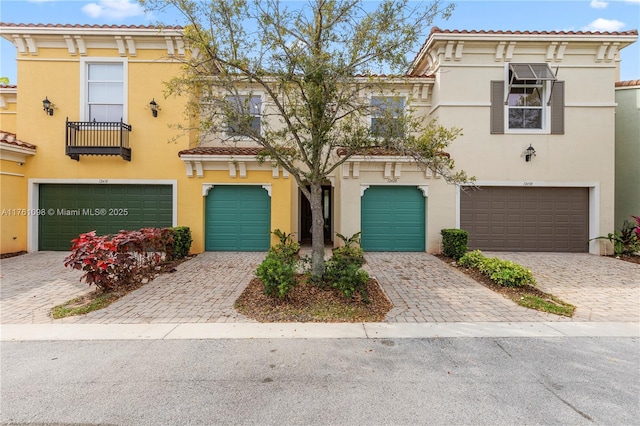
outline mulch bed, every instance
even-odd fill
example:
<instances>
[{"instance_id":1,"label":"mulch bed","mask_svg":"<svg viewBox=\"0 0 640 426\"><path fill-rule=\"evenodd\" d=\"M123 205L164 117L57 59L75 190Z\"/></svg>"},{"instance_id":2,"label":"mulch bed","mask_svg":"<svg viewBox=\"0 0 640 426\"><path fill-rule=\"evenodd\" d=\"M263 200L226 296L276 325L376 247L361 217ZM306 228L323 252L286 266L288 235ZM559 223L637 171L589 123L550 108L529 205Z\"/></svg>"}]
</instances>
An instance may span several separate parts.
<instances>
[{"instance_id":1,"label":"mulch bed","mask_svg":"<svg viewBox=\"0 0 640 426\"><path fill-rule=\"evenodd\" d=\"M0 259L4 259L18 256L23 255L28 253L25 251L20 251L18 252L8 253L2 254L0 255Z\"/></svg>"},{"instance_id":2,"label":"mulch bed","mask_svg":"<svg viewBox=\"0 0 640 426\"><path fill-rule=\"evenodd\" d=\"M640 264L640 256L622 256L618 257L612 256L606 256L612 258L628 262L638 264Z\"/></svg>"},{"instance_id":3,"label":"mulch bed","mask_svg":"<svg viewBox=\"0 0 640 426\"><path fill-rule=\"evenodd\" d=\"M57 307L62 307L69 309L81 308L89 305L96 299L102 296L105 296L105 307L122 297L125 293L106 292L100 289L96 289L88 293L79 296L53 308L49 314L54 319L62 318L68 316L79 315L77 314L65 314L64 316L56 317L55 311Z\"/></svg>"},{"instance_id":4,"label":"mulch bed","mask_svg":"<svg viewBox=\"0 0 640 426\"><path fill-rule=\"evenodd\" d=\"M434 255L450 267L462 272L484 286L501 295L517 303L524 296L529 295L539 297L550 303L557 304L552 295L544 292L533 286L511 287L503 286L496 283L476 269L462 267L458 265L454 259L440 254Z\"/></svg>"},{"instance_id":5,"label":"mulch bed","mask_svg":"<svg viewBox=\"0 0 640 426\"><path fill-rule=\"evenodd\" d=\"M263 285L258 278L254 278L245 289L235 303L236 310L244 315L261 322L378 322L383 321L386 314L393 306L375 279L371 279L367 284L366 289L370 303L366 303L358 296L348 299L333 289L327 289L316 286L301 275L298 279L298 285L294 287L286 297L280 298L267 296L263 292Z\"/></svg>"}]
</instances>

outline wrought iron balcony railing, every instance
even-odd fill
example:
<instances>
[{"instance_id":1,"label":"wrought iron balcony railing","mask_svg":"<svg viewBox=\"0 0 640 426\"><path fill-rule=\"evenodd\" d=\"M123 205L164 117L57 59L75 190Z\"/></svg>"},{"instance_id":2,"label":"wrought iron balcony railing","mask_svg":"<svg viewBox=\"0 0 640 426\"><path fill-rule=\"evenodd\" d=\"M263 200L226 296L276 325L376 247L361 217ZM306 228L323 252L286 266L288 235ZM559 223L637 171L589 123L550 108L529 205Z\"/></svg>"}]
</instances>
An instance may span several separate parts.
<instances>
[{"instance_id":1,"label":"wrought iron balcony railing","mask_svg":"<svg viewBox=\"0 0 640 426\"><path fill-rule=\"evenodd\" d=\"M66 126L66 155L73 159L78 160L80 155L119 155L127 161L131 161L131 149L129 146L129 133L132 129L132 126L122 122L82 122L72 122L67 119Z\"/></svg>"}]
</instances>

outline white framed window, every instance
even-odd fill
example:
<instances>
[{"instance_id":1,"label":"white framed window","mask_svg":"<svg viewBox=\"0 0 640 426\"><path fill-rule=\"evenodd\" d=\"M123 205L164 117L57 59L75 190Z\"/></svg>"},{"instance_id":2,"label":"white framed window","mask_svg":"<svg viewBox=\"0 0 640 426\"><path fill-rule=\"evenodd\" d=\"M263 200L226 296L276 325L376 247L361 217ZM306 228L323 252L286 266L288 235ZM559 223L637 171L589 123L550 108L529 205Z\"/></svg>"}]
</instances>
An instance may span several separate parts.
<instances>
[{"instance_id":1,"label":"white framed window","mask_svg":"<svg viewBox=\"0 0 640 426\"><path fill-rule=\"evenodd\" d=\"M82 83L81 94L82 100L81 113L83 121L114 122L127 121L126 95L127 85L126 77L127 73L127 63L120 60L106 59L102 60L96 59L88 59L82 62L82 74L81 79Z\"/></svg>"},{"instance_id":2,"label":"white framed window","mask_svg":"<svg viewBox=\"0 0 640 426\"><path fill-rule=\"evenodd\" d=\"M550 110L548 101L551 85L556 79L548 64L544 63L509 63L507 69L507 75L505 113L505 128L512 132L548 132Z\"/></svg>"},{"instance_id":3,"label":"white framed window","mask_svg":"<svg viewBox=\"0 0 640 426\"><path fill-rule=\"evenodd\" d=\"M508 94L508 129L543 129L543 115L545 108L543 103L544 87L544 83L533 80L519 81L512 85Z\"/></svg>"},{"instance_id":4,"label":"white framed window","mask_svg":"<svg viewBox=\"0 0 640 426\"><path fill-rule=\"evenodd\" d=\"M237 115L234 117L228 117L225 126L225 132L227 136L234 137L247 137L251 131L256 134L260 134L261 129L262 107L262 95L249 95L229 96L225 99L235 111Z\"/></svg>"},{"instance_id":5,"label":"white framed window","mask_svg":"<svg viewBox=\"0 0 640 426\"><path fill-rule=\"evenodd\" d=\"M403 122L399 119L403 113L405 106L405 98L400 96L372 96L370 100L371 110L371 117L370 128L373 135L380 137L402 137L404 134L404 127Z\"/></svg>"}]
</instances>

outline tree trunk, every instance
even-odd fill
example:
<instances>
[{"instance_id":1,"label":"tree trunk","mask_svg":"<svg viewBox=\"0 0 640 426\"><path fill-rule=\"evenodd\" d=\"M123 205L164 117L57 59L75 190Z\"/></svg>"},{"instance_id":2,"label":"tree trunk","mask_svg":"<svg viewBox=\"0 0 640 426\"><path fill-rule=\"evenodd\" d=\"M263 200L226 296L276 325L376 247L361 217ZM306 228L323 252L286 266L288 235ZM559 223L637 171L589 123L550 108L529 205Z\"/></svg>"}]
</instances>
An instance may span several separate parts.
<instances>
[{"instance_id":1,"label":"tree trunk","mask_svg":"<svg viewBox=\"0 0 640 426\"><path fill-rule=\"evenodd\" d=\"M310 184L310 193L311 197L310 202L312 217L312 253L311 258L312 262L311 269L312 276L317 279L323 276L325 267L324 260L324 221L322 201L322 186L320 182L315 182Z\"/></svg>"}]
</instances>

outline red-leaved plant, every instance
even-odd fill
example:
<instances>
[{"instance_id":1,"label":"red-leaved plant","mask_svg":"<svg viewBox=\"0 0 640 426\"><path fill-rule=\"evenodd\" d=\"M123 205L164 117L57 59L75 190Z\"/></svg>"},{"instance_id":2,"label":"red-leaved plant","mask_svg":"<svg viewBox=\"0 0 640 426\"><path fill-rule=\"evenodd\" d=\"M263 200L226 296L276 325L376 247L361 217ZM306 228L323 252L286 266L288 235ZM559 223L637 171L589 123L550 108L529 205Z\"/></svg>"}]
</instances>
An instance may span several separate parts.
<instances>
[{"instance_id":1,"label":"red-leaved plant","mask_svg":"<svg viewBox=\"0 0 640 426\"><path fill-rule=\"evenodd\" d=\"M174 237L173 229L168 228L146 228L136 231L121 231L116 235L97 236L95 231L82 234L74 240L70 255L64 261L65 266L84 271L82 278L90 285L94 284L98 288L104 291L116 291L125 286L132 284L136 276L143 271L154 267L165 260L171 260L173 255Z\"/></svg>"},{"instance_id":2,"label":"red-leaved plant","mask_svg":"<svg viewBox=\"0 0 640 426\"><path fill-rule=\"evenodd\" d=\"M632 215L632 217L635 221L635 230L636 236L640 242L640 216L636 216Z\"/></svg>"}]
</instances>

